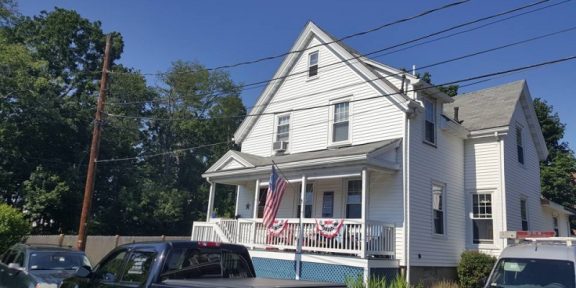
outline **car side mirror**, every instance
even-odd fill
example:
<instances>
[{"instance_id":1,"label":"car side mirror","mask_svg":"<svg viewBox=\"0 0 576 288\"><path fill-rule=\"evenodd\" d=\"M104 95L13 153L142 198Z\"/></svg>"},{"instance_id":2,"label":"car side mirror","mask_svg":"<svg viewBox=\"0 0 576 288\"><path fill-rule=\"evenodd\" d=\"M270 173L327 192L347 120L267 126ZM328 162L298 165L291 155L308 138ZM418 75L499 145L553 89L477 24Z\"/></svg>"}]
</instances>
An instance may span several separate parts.
<instances>
[{"instance_id":1,"label":"car side mirror","mask_svg":"<svg viewBox=\"0 0 576 288\"><path fill-rule=\"evenodd\" d=\"M80 278L87 278L91 276L92 272L91 268L87 266L81 266L75 271L74 276Z\"/></svg>"}]
</instances>

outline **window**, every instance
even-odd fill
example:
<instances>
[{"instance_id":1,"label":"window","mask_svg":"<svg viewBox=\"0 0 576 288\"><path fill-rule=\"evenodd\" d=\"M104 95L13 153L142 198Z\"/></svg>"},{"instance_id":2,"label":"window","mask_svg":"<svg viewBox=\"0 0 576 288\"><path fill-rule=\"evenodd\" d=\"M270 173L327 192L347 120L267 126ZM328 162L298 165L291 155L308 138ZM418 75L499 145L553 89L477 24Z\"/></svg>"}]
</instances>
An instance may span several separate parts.
<instances>
[{"instance_id":1,"label":"window","mask_svg":"<svg viewBox=\"0 0 576 288\"><path fill-rule=\"evenodd\" d=\"M318 73L318 60L319 55L318 51L316 51L309 54L308 76L311 77L316 76Z\"/></svg>"},{"instance_id":2,"label":"window","mask_svg":"<svg viewBox=\"0 0 576 288\"><path fill-rule=\"evenodd\" d=\"M436 127L435 114L435 104L431 101L427 99L424 100L425 112L425 141L434 144L436 143L436 135L435 131Z\"/></svg>"},{"instance_id":3,"label":"window","mask_svg":"<svg viewBox=\"0 0 576 288\"><path fill-rule=\"evenodd\" d=\"M264 210L266 202L267 193L268 189L266 188L260 188L259 195L257 210L257 217L259 218L263 218Z\"/></svg>"},{"instance_id":4,"label":"window","mask_svg":"<svg viewBox=\"0 0 576 288\"><path fill-rule=\"evenodd\" d=\"M444 186L433 184L432 187L432 192L433 224L433 230L435 234L444 234L444 205L443 201L444 197Z\"/></svg>"},{"instance_id":5,"label":"window","mask_svg":"<svg viewBox=\"0 0 576 288\"><path fill-rule=\"evenodd\" d=\"M527 231L529 230L527 212L527 203L526 199L521 199L520 202L521 223L522 229L523 231Z\"/></svg>"},{"instance_id":6,"label":"window","mask_svg":"<svg viewBox=\"0 0 576 288\"><path fill-rule=\"evenodd\" d=\"M332 218L333 216L334 193L335 192L330 191L331 192L324 192L323 196L322 215L323 218Z\"/></svg>"},{"instance_id":7,"label":"window","mask_svg":"<svg viewBox=\"0 0 576 288\"><path fill-rule=\"evenodd\" d=\"M555 236L559 237L558 219L557 217L553 217L553 228L555 232Z\"/></svg>"},{"instance_id":8,"label":"window","mask_svg":"<svg viewBox=\"0 0 576 288\"><path fill-rule=\"evenodd\" d=\"M523 146L522 131L522 127L517 126L516 129L516 133L517 153L517 158L519 163L524 164L524 155Z\"/></svg>"},{"instance_id":9,"label":"window","mask_svg":"<svg viewBox=\"0 0 576 288\"><path fill-rule=\"evenodd\" d=\"M340 142L349 140L349 102L342 102L334 105L333 118L332 142Z\"/></svg>"},{"instance_id":10,"label":"window","mask_svg":"<svg viewBox=\"0 0 576 288\"><path fill-rule=\"evenodd\" d=\"M313 184L307 184L306 187L305 196L305 200L304 198L305 205L304 218L312 218L312 210L314 198L313 197ZM300 212L301 206L299 203L297 206L297 213L296 217L300 217Z\"/></svg>"},{"instance_id":11,"label":"window","mask_svg":"<svg viewBox=\"0 0 576 288\"><path fill-rule=\"evenodd\" d=\"M473 229L473 243L478 244L493 243L493 228L492 211L492 207L491 194L472 194L473 200L473 211L472 215Z\"/></svg>"},{"instance_id":12,"label":"window","mask_svg":"<svg viewBox=\"0 0 576 288\"><path fill-rule=\"evenodd\" d=\"M362 180L351 180L347 182L348 186L347 196L346 213L346 218L361 218L362 204Z\"/></svg>"},{"instance_id":13,"label":"window","mask_svg":"<svg viewBox=\"0 0 576 288\"><path fill-rule=\"evenodd\" d=\"M139 284L143 284L147 278L151 268L153 262L156 256L156 253L151 251L134 251L130 256L129 260L125 266L124 271L121 282L135 283Z\"/></svg>"},{"instance_id":14,"label":"window","mask_svg":"<svg viewBox=\"0 0 576 288\"><path fill-rule=\"evenodd\" d=\"M104 260L96 272L96 277L104 282L116 282L121 275L124 259L126 255L126 251L120 251Z\"/></svg>"},{"instance_id":15,"label":"window","mask_svg":"<svg viewBox=\"0 0 576 288\"><path fill-rule=\"evenodd\" d=\"M160 276L161 281L172 279L190 279L213 278L245 278L254 277L254 274L249 265L248 255L244 256L243 255L232 251L222 249L176 248L170 252Z\"/></svg>"},{"instance_id":16,"label":"window","mask_svg":"<svg viewBox=\"0 0 576 288\"><path fill-rule=\"evenodd\" d=\"M289 140L290 116L289 114L285 115L281 115L277 117L276 137L276 141L279 141L288 142Z\"/></svg>"}]
</instances>

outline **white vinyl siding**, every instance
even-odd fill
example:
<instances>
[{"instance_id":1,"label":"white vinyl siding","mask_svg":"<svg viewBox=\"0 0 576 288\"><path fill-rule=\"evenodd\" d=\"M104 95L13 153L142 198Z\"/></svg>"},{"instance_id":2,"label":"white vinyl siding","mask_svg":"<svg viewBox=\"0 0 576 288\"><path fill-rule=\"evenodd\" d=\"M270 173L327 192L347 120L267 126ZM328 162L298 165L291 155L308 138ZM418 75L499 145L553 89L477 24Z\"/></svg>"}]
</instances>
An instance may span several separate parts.
<instances>
[{"instance_id":1,"label":"white vinyl siding","mask_svg":"<svg viewBox=\"0 0 576 288\"><path fill-rule=\"evenodd\" d=\"M411 246L410 251L411 265L418 266L456 266L459 261L461 252L465 250L466 230L465 212L466 194L464 186L464 140L439 129L436 135L436 147L429 145L423 145L422 141L425 134L425 113L418 113L416 118L410 120L410 175L409 179L410 197L410 240ZM436 181L445 185L445 215L445 236L438 237L438 234L433 233L433 220L431 187Z\"/></svg>"},{"instance_id":2,"label":"white vinyl siding","mask_svg":"<svg viewBox=\"0 0 576 288\"><path fill-rule=\"evenodd\" d=\"M330 126L329 122L334 106L328 106L334 99L353 95L355 102L350 104L351 111L349 115L350 123L349 131L354 133L351 145L357 145L402 137L404 115L394 103L387 97L381 97L364 101L357 100L384 94L373 87L373 83L367 82L348 65L336 65L320 72L320 77L312 81L305 77L292 76L285 79L272 98L264 111L265 115L260 116L242 144L242 152L266 157L273 155L272 144L275 139L275 116L267 113L279 113L283 111L297 110L291 113L290 122L290 154L326 149L331 139L329 134ZM320 46L318 59L320 67L341 60L327 46ZM289 74L307 71L308 67L308 52L303 52L297 62L290 70ZM308 47L322 43L313 38ZM304 110L299 109L318 105L321 108ZM343 87L335 90L334 87Z\"/></svg>"}]
</instances>

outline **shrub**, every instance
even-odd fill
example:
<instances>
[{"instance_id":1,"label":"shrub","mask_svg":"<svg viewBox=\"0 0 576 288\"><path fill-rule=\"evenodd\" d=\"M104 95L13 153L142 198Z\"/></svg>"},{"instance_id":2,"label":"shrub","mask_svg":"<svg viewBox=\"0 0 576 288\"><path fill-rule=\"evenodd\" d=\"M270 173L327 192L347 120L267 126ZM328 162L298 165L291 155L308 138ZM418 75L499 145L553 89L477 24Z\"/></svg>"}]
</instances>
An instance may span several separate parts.
<instances>
[{"instance_id":1,"label":"shrub","mask_svg":"<svg viewBox=\"0 0 576 288\"><path fill-rule=\"evenodd\" d=\"M439 282L432 285L432 288L459 288L458 284L456 282L448 281L444 280L444 281Z\"/></svg>"},{"instance_id":2,"label":"shrub","mask_svg":"<svg viewBox=\"0 0 576 288\"><path fill-rule=\"evenodd\" d=\"M460 262L457 269L460 286L462 288L481 288L487 278L496 260L495 257L476 251L466 251L462 253Z\"/></svg>"},{"instance_id":3,"label":"shrub","mask_svg":"<svg viewBox=\"0 0 576 288\"><path fill-rule=\"evenodd\" d=\"M368 279L368 284L366 287L364 284L362 275L360 275L356 278L352 277L346 277L345 283L348 288L366 288L364 287L371 288L407 288L411 287L418 288L424 287L420 284L415 286L409 286L403 277L399 275L393 280L388 283L385 278L381 278L375 277Z\"/></svg>"},{"instance_id":4,"label":"shrub","mask_svg":"<svg viewBox=\"0 0 576 288\"><path fill-rule=\"evenodd\" d=\"M26 220L21 212L14 208L6 204L0 203L0 253L2 253L6 250L11 246L17 243L22 241L30 232L31 227L30 223Z\"/></svg>"}]
</instances>

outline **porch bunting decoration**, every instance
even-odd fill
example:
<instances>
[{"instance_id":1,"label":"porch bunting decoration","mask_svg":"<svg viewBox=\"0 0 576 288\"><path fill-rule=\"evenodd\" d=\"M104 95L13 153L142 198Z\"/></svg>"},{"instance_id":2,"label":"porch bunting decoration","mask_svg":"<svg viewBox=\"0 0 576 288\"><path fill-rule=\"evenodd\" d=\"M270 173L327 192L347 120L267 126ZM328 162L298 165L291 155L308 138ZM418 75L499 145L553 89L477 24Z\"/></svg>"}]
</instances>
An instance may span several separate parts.
<instances>
[{"instance_id":1,"label":"porch bunting decoration","mask_svg":"<svg viewBox=\"0 0 576 288\"><path fill-rule=\"evenodd\" d=\"M286 219L282 220L274 220L274 221L273 225L269 228L267 229L268 233L274 236L277 236L281 234L288 225L288 220Z\"/></svg>"},{"instance_id":2,"label":"porch bunting decoration","mask_svg":"<svg viewBox=\"0 0 576 288\"><path fill-rule=\"evenodd\" d=\"M282 177L276 173L275 164L272 167L272 172L270 177L265 206L264 210L263 221L264 227L269 228L273 225L275 220L282 197L287 187L288 182Z\"/></svg>"},{"instance_id":3,"label":"porch bunting decoration","mask_svg":"<svg viewBox=\"0 0 576 288\"><path fill-rule=\"evenodd\" d=\"M341 219L315 219L316 223L316 231L326 238L332 239L338 235L340 231L343 226L343 220Z\"/></svg>"}]
</instances>

